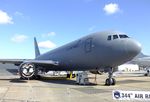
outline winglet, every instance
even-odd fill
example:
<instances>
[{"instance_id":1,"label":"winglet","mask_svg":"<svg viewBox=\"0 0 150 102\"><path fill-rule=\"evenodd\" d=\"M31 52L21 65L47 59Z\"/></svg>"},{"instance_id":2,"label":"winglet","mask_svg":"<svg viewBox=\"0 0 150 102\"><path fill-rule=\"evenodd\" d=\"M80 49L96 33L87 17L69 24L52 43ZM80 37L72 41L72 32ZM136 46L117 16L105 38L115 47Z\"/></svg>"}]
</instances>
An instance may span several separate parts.
<instances>
[{"instance_id":1,"label":"winglet","mask_svg":"<svg viewBox=\"0 0 150 102\"><path fill-rule=\"evenodd\" d=\"M35 53L35 57L38 57L40 54L39 48L35 37L34 36L34 41Z\"/></svg>"}]
</instances>

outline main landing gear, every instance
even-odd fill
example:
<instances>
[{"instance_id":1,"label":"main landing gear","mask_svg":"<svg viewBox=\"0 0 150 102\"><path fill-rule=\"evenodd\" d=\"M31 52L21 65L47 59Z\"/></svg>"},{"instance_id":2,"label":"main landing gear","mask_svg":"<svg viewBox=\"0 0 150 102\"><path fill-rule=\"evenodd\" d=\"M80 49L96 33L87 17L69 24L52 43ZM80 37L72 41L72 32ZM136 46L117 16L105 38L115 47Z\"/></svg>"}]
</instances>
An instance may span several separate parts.
<instances>
[{"instance_id":1,"label":"main landing gear","mask_svg":"<svg viewBox=\"0 0 150 102\"><path fill-rule=\"evenodd\" d=\"M108 73L108 77L105 82L105 85L110 86L111 85L115 85L116 83L116 81L113 77L112 79L113 71L112 66L110 69L109 67Z\"/></svg>"}]
</instances>

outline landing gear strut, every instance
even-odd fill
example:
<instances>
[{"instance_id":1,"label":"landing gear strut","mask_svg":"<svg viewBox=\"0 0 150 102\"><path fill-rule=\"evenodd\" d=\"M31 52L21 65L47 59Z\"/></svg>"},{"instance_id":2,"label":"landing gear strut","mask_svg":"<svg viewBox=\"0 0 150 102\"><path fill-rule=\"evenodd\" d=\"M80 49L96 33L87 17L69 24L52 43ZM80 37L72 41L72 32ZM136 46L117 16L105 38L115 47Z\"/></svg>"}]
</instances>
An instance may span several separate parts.
<instances>
[{"instance_id":1,"label":"landing gear strut","mask_svg":"<svg viewBox=\"0 0 150 102\"><path fill-rule=\"evenodd\" d=\"M112 79L113 71L112 66L110 69L109 67L108 75L109 73L108 77L105 82L105 85L110 86L111 85L115 85L116 83L116 81L113 77Z\"/></svg>"}]
</instances>

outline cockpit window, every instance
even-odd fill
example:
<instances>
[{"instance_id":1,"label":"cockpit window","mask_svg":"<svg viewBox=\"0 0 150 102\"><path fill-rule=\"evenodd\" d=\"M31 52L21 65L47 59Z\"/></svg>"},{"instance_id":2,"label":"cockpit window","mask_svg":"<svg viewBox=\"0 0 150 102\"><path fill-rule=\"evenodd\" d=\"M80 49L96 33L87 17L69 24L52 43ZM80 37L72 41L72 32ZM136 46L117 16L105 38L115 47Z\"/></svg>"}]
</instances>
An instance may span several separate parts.
<instances>
[{"instance_id":1,"label":"cockpit window","mask_svg":"<svg viewBox=\"0 0 150 102\"><path fill-rule=\"evenodd\" d=\"M119 35L120 38L130 38L126 35Z\"/></svg>"},{"instance_id":2,"label":"cockpit window","mask_svg":"<svg viewBox=\"0 0 150 102\"><path fill-rule=\"evenodd\" d=\"M114 35L108 35L107 40L114 40L120 38L130 38L126 35L124 34L116 35L118 34Z\"/></svg>"},{"instance_id":3,"label":"cockpit window","mask_svg":"<svg viewBox=\"0 0 150 102\"><path fill-rule=\"evenodd\" d=\"M107 40L111 40L111 35L109 35L107 39Z\"/></svg>"},{"instance_id":4,"label":"cockpit window","mask_svg":"<svg viewBox=\"0 0 150 102\"><path fill-rule=\"evenodd\" d=\"M113 35L113 39L118 39L118 35Z\"/></svg>"}]
</instances>

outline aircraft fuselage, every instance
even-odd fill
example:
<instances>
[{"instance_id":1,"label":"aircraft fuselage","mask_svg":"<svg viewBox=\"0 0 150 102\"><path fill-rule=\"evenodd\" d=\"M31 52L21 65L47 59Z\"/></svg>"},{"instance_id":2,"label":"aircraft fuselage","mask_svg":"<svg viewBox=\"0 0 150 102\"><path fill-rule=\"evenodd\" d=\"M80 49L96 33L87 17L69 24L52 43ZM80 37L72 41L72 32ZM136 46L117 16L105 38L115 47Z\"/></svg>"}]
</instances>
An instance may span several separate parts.
<instances>
[{"instance_id":1,"label":"aircraft fuselage","mask_svg":"<svg viewBox=\"0 0 150 102\"><path fill-rule=\"evenodd\" d=\"M125 33L118 32L114 31L110 31L112 32L106 31L108 32L100 32L91 34L85 37L79 39L63 46L55 49L39 56L35 59L38 60L49 60L58 61L59 63L59 67L51 69L54 70L63 70L67 71L80 70L90 70L103 68L108 67L116 67L116 66L124 63L130 60L134 57L140 52L141 48L139 43L131 38L127 37L122 37L119 35L125 35ZM50 67L50 66L46 66L50 69L52 68ZM111 35L111 40L110 38Z\"/></svg>"}]
</instances>

